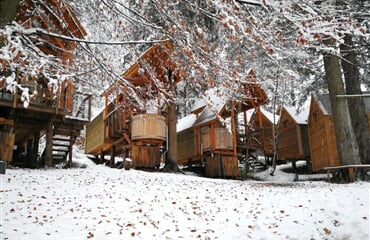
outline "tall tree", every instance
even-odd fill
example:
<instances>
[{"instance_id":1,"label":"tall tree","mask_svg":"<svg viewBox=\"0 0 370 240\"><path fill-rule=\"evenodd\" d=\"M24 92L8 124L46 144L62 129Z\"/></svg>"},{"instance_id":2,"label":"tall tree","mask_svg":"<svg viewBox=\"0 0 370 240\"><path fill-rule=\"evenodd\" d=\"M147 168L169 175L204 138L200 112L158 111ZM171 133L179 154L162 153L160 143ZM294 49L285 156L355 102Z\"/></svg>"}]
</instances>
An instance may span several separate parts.
<instances>
[{"instance_id":1,"label":"tall tree","mask_svg":"<svg viewBox=\"0 0 370 240\"><path fill-rule=\"evenodd\" d=\"M343 41L340 46L340 50L342 58L341 64L343 69L343 73L345 80L346 93L349 95L356 95L359 97L354 97L348 98L349 110L350 110L352 125L355 133L359 148L361 160L362 163L370 163L370 137L369 120L367 116L366 109L363 99L358 96L362 94L361 85L361 76L360 71L361 67L358 60L360 54L359 49L365 49L365 55L366 53L366 47L362 46L363 42L361 37L353 37L353 35L349 33L345 33ZM364 26L364 22L366 24L367 19L370 15L366 9L365 1L345 1L337 0L338 7L344 11L350 8L354 9L353 13L347 12L345 13L353 16L356 20L356 24L360 26Z\"/></svg>"},{"instance_id":2,"label":"tall tree","mask_svg":"<svg viewBox=\"0 0 370 240\"><path fill-rule=\"evenodd\" d=\"M330 53L324 53L324 63L326 74L326 78L328 86L329 94L331 102L332 113L336 137L339 158L341 165L360 164L359 151L356 138L353 130L347 99L341 98L337 98L337 95L344 95L345 93L344 82L343 84L342 74L339 57ZM329 42L333 39L329 38Z\"/></svg>"},{"instance_id":3,"label":"tall tree","mask_svg":"<svg viewBox=\"0 0 370 240\"><path fill-rule=\"evenodd\" d=\"M361 84L356 49L355 51L355 46L352 40L352 35L346 34L344 38L344 42L341 46L341 52L343 57L342 64L343 71L345 79L346 94L353 95L359 95L356 97L352 97L348 99L349 109L351 117L352 126L354 130L359 148L360 154L360 158L362 163L370 163L370 137L369 120L367 116L366 109L363 98L358 96L362 93L361 88Z\"/></svg>"}]
</instances>

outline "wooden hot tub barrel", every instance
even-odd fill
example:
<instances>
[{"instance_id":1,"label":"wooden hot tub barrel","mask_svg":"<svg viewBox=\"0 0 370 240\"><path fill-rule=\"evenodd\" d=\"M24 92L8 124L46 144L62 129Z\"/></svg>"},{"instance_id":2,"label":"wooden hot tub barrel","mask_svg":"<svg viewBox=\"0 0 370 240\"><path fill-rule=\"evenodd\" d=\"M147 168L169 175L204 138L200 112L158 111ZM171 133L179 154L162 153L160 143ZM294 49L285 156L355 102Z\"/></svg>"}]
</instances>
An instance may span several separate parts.
<instances>
[{"instance_id":1,"label":"wooden hot tub barrel","mask_svg":"<svg viewBox=\"0 0 370 240\"><path fill-rule=\"evenodd\" d=\"M150 139L161 140L166 141L166 122L165 117L155 114L141 114L133 116L132 121L132 129L131 138L134 142L135 140Z\"/></svg>"}]
</instances>

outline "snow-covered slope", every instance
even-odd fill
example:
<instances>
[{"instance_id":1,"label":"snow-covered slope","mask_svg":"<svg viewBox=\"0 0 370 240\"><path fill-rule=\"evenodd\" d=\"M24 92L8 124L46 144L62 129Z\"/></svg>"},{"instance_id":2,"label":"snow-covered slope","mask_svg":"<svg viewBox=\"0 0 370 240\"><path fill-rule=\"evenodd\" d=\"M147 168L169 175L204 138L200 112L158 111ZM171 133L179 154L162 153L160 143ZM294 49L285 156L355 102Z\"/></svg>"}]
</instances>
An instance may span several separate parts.
<instances>
[{"instance_id":1,"label":"snow-covered slope","mask_svg":"<svg viewBox=\"0 0 370 240\"><path fill-rule=\"evenodd\" d=\"M20 169L8 169L6 175L0 175L1 212L0 239L65 239L233 239L369 239L369 183L359 182L346 185L329 184L322 182L265 182L210 179L193 176L132 170L119 170L93 165L83 169L28 170Z\"/></svg>"}]
</instances>

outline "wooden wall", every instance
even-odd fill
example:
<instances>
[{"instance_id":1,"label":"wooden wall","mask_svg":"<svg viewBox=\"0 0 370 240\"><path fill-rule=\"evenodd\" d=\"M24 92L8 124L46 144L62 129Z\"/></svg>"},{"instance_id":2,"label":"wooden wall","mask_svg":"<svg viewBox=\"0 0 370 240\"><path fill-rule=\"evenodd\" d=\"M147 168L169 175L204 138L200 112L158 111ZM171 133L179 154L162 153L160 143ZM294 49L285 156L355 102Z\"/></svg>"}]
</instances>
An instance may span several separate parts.
<instances>
[{"instance_id":1,"label":"wooden wall","mask_svg":"<svg viewBox=\"0 0 370 240\"><path fill-rule=\"evenodd\" d=\"M205 173L206 177L234 177L238 176L238 161L237 157L218 154L213 155L215 156L207 156L206 158L206 162Z\"/></svg>"},{"instance_id":2,"label":"wooden wall","mask_svg":"<svg viewBox=\"0 0 370 240\"><path fill-rule=\"evenodd\" d=\"M310 147L312 167L312 171L315 172L323 170L324 167L334 166L338 166L340 164L338 154L336 140L335 131L331 115L324 115L317 102L312 97L309 116L308 127Z\"/></svg>"},{"instance_id":3,"label":"wooden wall","mask_svg":"<svg viewBox=\"0 0 370 240\"><path fill-rule=\"evenodd\" d=\"M95 155L100 154L100 151L105 147L104 144L104 125L103 112L100 113L100 114L89 123L87 124L86 129L85 153L89 154L93 154Z\"/></svg>"},{"instance_id":4,"label":"wooden wall","mask_svg":"<svg viewBox=\"0 0 370 240\"><path fill-rule=\"evenodd\" d=\"M307 128L306 124L298 124L290 115L286 110L283 110L280 117L279 130L278 128L279 133L278 142L278 160L291 160L306 159L309 155L309 143L308 139Z\"/></svg>"},{"instance_id":5,"label":"wooden wall","mask_svg":"<svg viewBox=\"0 0 370 240\"><path fill-rule=\"evenodd\" d=\"M160 166L161 156L160 147L158 146L149 146L137 145L133 144L131 148L131 153L132 153L131 157L133 162L133 166L137 168L157 168Z\"/></svg>"},{"instance_id":6,"label":"wooden wall","mask_svg":"<svg viewBox=\"0 0 370 240\"><path fill-rule=\"evenodd\" d=\"M195 131L191 128L185 130L178 133L177 134L177 160L178 164L187 164L189 159L195 156L196 156L196 146Z\"/></svg>"},{"instance_id":7,"label":"wooden wall","mask_svg":"<svg viewBox=\"0 0 370 240\"><path fill-rule=\"evenodd\" d=\"M264 154L269 155L273 154L274 149L273 140L273 123L263 114L258 112L254 114L253 115L250 121L253 123L249 132L251 138L249 146L251 150L257 150L262 149L264 153Z\"/></svg>"}]
</instances>

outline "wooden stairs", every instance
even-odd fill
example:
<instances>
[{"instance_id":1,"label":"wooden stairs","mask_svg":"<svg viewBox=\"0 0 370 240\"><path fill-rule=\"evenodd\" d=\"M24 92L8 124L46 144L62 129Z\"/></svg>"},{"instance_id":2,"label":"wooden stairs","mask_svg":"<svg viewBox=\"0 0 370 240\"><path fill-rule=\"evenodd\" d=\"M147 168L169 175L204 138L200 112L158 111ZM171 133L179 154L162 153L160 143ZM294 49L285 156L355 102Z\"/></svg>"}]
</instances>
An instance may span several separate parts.
<instances>
[{"instance_id":1,"label":"wooden stairs","mask_svg":"<svg viewBox=\"0 0 370 240\"><path fill-rule=\"evenodd\" d=\"M52 148L52 163L55 164L59 164L63 162L67 162L68 156L72 149L74 143L74 139L70 136L56 135L54 137L53 135Z\"/></svg>"},{"instance_id":2,"label":"wooden stairs","mask_svg":"<svg viewBox=\"0 0 370 240\"><path fill-rule=\"evenodd\" d=\"M46 147L52 153L48 155L50 160L45 159L48 165L54 165L62 163L66 163L69 167L72 163L72 156L73 146L77 137L80 136L80 133L87 121L85 121L80 119L66 118L61 119L54 119L52 122L52 129L50 137L49 136L50 142L50 147Z\"/></svg>"}]
</instances>

